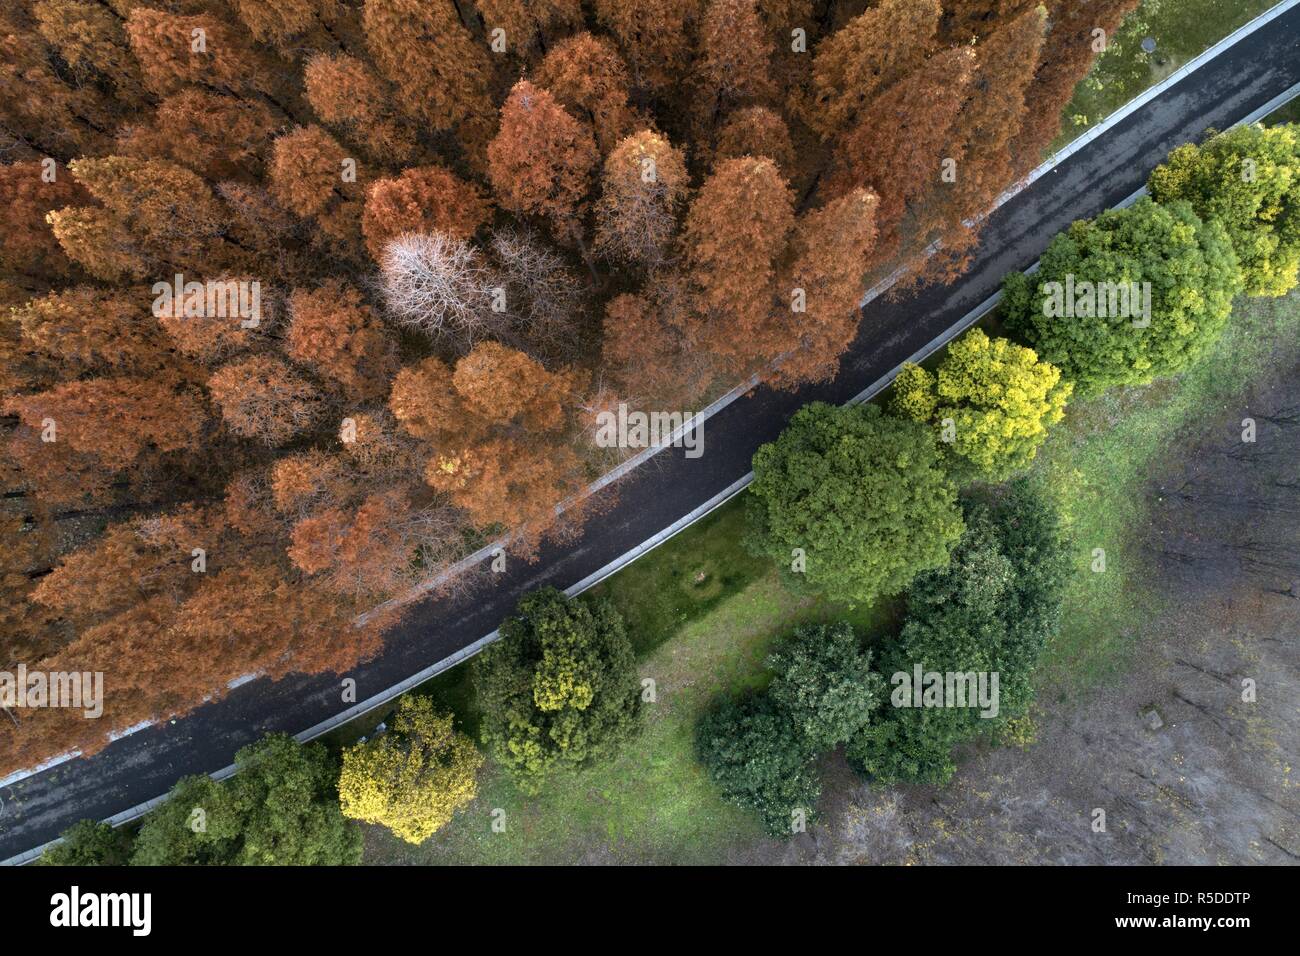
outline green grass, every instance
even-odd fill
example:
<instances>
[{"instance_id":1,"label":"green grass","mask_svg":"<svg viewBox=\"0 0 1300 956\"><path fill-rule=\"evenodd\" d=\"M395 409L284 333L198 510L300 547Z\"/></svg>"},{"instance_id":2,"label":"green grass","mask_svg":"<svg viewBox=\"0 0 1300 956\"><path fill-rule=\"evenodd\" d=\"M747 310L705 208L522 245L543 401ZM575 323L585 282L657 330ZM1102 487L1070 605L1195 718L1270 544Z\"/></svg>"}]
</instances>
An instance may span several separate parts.
<instances>
[{"instance_id":1,"label":"green grass","mask_svg":"<svg viewBox=\"0 0 1300 956\"><path fill-rule=\"evenodd\" d=\"M1039 456L1035 471L1046 478L1068 513L1075 538L1077 571L1067 598L1062 631L1041 662L1040 684L1056 696L1075 692L1122 669L1134 640L1140 637L1142 622L1159 609L1157 596L1146 586L1152 576L1145 567L1141 544L1145 533L1148 479L1155 468L1166 463L1190 437L1201 434L1206 423L1242 406L1240 399L1252 384L1261 384L1300 358L1300 291L1282 299L1239 300L1229 330L1199 363L1180 376L1140 388L1114 390L1096 398L1071 404L1065 422L1052 434ZM1093 548L1106 550L1106 571L1097 574L1091 570Z\"/></svg>"},{"instance_id":2,"label":"green grass","mask_svg":"<svg viewBox=\"0 0 1300 956\"><path fill-rule=\"evenodd\" d=\"M1264 118L1263 123L1267 126L1276 126L1291 123L1300 123L1300 97L1297 97Z\"/></svg>"},{"instance_id":3,"label":"green grass","mask_svg":"<svg viewBox=\"0 0 1300 956\"><path fill-rule=\"evenodd\" d=\"M1059 149L1151 86L1159 82L1219 40L1276 4L1277 0L1144 0L1126 19L1114 36L1109 38L1105 52L1098 57L1090 73L1076 88L1072 101L1064 112L1062 132L1053 147ZM1141 48L1141 41L1148 36L1156 41L1156 48L1150 55Z\"/></svg>"},{"instance_id":4,"label":"green grass","mask_svg":"<svg viewBox=\"0 0 1300 956\"><path fill-rule=\"evenodd\" d=\"M628 621L629 634L639 657L651 651L677 632L684 624L710 611L767 573L771 565L746 553L741 544L745 522L743 494L731 500L590 591L593 596L609 598Z\"/></svg>"}]
</instances>

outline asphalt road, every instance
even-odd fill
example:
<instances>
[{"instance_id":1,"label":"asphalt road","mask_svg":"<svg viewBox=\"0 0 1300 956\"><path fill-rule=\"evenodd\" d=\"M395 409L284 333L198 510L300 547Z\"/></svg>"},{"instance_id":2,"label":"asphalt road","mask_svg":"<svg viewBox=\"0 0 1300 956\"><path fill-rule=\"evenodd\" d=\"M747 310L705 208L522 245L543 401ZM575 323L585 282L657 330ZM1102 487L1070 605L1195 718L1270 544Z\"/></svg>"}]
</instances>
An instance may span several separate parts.
<instances>
[{"instance_id":1,"label":"asphalt road","mask_svg":"<svg viewBox=\"0 0 1300 956\"><path fill-rule=\"evenodd\" d=\"M659 532L748 473L753 451L776 436L795 409L812 400L843 403L912 355L996 291L1002 274L1034 262L1053 235L1075 219L1091 216L1132 194L1173 146L1197 139L1207 127L1225 128L1300 81L1300 10L1299 6L1255 32L1142 107L1002 206L984 229L980 252L970 271L959 281L896 302L872 301L865 310L857 339L833 382L787 394L760 389L722 409L704 425L704 455L692 461L677 448L664 451L612 487L618 502L589 521L576 542L544 548L536 564L513 561L508 573L491 575L488 588L463 597L422 602L389 638L383 655L353 672L359 701L378 693L494 631L524 592L547 584L566 589ZM337 675L250 681L187 717L123 737L92 758L68 761L0 790L0 861L46 842L79 818L106 818L165 792L181 775L215 771L232 763L235 750L271 731L300 732L345 709Z\"/></svg>"}]
</instances>

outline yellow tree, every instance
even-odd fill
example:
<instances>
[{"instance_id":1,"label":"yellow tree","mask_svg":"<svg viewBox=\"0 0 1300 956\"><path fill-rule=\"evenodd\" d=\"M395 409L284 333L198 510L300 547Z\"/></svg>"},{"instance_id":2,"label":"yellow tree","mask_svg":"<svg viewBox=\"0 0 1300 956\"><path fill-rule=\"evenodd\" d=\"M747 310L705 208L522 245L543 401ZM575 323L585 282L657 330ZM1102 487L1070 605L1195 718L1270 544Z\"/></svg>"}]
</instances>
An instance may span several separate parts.
<instances>
[{"instance_id":1,"label":"yellow tree","mask_svg":"<svg viewBox=\"0 0 1300 956\"><path fill-rule=\"evenodd\" d=\"M344 750L339 789L341 808L345 816L385 826L404 841L419 845L448 823L457 811L472 802L477 794L476 775L484 760L467 736L454 730L452 716L436 713L429 698L409 695L402 697L391 730L380 737Z\"/></svg>"},{"instance_id":2,"label":"yellow tree","mask_svg":"<svg viewBox=\"0 0 1300 956\"><path fill-rule=\"evenodd\" d=\"M896 413L933 427L939 435L940 445L955 462L960 477L1000 481L1031 464L1050 427L1060 421L1074 385L1061 379L1060 369L1039 359L1034 351L1001 338L991 339L977 328L951 344L935 374L917 365L905 365L895 380L891 407Z\"/></svg>"}]
</instances>

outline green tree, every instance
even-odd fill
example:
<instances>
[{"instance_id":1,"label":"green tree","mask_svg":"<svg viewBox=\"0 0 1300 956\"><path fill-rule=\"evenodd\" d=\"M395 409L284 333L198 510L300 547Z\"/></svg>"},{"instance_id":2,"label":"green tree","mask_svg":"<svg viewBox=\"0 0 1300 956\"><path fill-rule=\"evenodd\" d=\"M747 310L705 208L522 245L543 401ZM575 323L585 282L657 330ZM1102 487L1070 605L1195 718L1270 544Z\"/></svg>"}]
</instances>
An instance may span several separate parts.
<instances>
[{"instance_id":1,"label":"green tree","mask_svg":"<svg viewBox=\"0 0 1300 956\"><path fill-rule=\"evenodd\" d=\"M131 836L129 831L90 819L83 819L64 831L60 842L46 849L39 859L39 865L58 866L125 866L131 854Z\"/></svg>"},{"instance_id":2,"label":"green tree","mask_svg":"<svg viewBox=\"0 0 1300 956\"><path fill-rule=\"evenodd\" d=\"M409 695L402 697L392 729L384 735L344 750L339 787L341 808L344 816L384 825L405 841L419 845L451 820L455 812L474 800L477 792L476 774L483 760L470 738L453 730L453 715L436 713L429 698Z\"/></svg>"},{"instance_id":3,"label":"green tree","mask_svg":"<svg viewBox=\"0 0 1300 956\"><path fill-rule=\"evenodd\" d=\"M1157 202L1188 200L1201 218L1221 221L1241 262L1246 293L1256 296L1282 296L1296 286L1300 260L1300 130L1292 124L1268 128L1256 123L1215 134L1200 146L1188 143L1177 148L1152 172L1147 185Z\"/></svg>"},{"instance_id":4,"label":"green tree","mask_svg":"<svg viewBox=\"0 0 1300 956\"><path fill-rule=\"evenodd\" d=\"M174 786L168 800L145 817L131 861L133 865L347 865L361 862L361 832L340 813L337 788L338 766L321 744L300 745L287 734L272 734L236 752L236 775L219 783L206 776L184 777Z\"/></svg>"},{"instance_id":5,"label":"green tree","mask_svg":"<svg viewBox=\"0 0 1300 956\"><path fill-rule=\"evenodd\" d=\"M903 589L918 572L943 566L964 529L955 489L942 467L933 434L921 424L884 414L874 405L841 407L814 402L798 411L776 441L762 446L753 458L754 476L749 495L750 549L803 577L809 586L836 600L868 602Z\"/></svg>"},{"instance_id":6,"label":"green tree","mask_svg":"<svg viewBox=\"0 0 1300 956\"><path fill-rule=\"evenodd\" d=\"M1039 360L1034 351L1001 338L991 339L981 330L976 328L950 344L935 374L917 365L905 364L894 382L891 410L936 429L942 447L952 456L957 477L1001 481L1030 464L1050 427L1060 421L1073 386L1061 380L1060 369Z\"/></svg>"},{"instance_id":7,"label":"green tree","mask_svg":"<svg viewBox=\"0 0 1300 956\"><path fill-rule=\"evenodd\" d=\"M852 765L873 780L885 783L903 782L946 783L954 773L953 747L980 735L1005 731L1009 721L1026 716L1033 699L1032 675L1042 649L1059 626L1061 601L1069 565L1066 541L1056 509L1036 489L1021 480L1006 490L1004 499L991 505L976 501L967 502L967 531L948 568L919 576L909 591L907 620L897 637L887 642L880 652L880 671L890 682L889 702L866 728L850 741L845 751ZM978 706L914 706L913 683L917 666L924 672L998 675L996 711Z\"/></svg>"},{"instance_id":8,"label":"green tree","mask_svg":"<svg viewBox=\"0 0 1300 956\"><path fill-rule=\"evenodd\" d=\"M608 601L574 601L551 587L526 595L501 629L501 639L484 650L472 663L472 674L482 717L482 741L494 758L507 769L526 792L536 792L547 775L558 769L578 767L610 756L638 725L640 698L633 651L621 616Z\"/></svg>"},{"instance_id":9,"label":"green tree","mask_svg":"<svg viewBox=\"0 0 1300 956\"><path fill-rule=\"evenodd\" d=\"M871 668L871 654L863 648L851 625L845 621L832 624L807 624L799 627L775 649L765 663L775 674L766 692L789 718L813 752L832 748L854 736L868 724L872 713L883 698L883 681Z\"/></svg>"},{"instance_id":10,"label":"green tree","mask_svg":"<svg viewBox=\"0 0 1300 956\"><path fill-rule=\"evenodd\" d=\"M696 749L699 760L727 800L759 814L765 829L774 836L790 836L799 822L812 823L821 786L812 764L813 752L789 716L768 694L751 694L742 698L725 700L701 717L696 729Z\"/></svg>"},{"instance_id":11,"label":"green tree","mask_svg":"<svg viewBox=\"0 0 1300 956\"><path fill-rule=\"evenodd\" d=\"M1144 197L1131 207L1106 211L1094 219L1077 221L1051 241L1032 280L1019 271L1004 278L1004 309L1008 326L1076 385L1078 394L1094 394L1111 386L1143 384L1184 370L1219 336L1231 312L1233 299L1243 286L1239 263L1224 227L1216 220L1202 221L1185 201L1160 205Z\"/></svg>"}]
</instances>

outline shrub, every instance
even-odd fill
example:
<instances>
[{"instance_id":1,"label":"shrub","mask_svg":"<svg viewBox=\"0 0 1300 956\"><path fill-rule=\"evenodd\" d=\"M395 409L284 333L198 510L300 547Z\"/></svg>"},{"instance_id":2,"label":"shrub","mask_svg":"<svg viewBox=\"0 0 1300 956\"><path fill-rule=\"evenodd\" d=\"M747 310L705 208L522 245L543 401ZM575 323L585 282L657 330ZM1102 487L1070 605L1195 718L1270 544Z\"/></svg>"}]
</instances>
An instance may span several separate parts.
<instances>
[{"instance_id":1,"label":"shrub","mask_svg":"<svg viewBox=\"0 0 1300 956\"><path fill-rule=\"evenodd\" d=\"M801 626L777 646L765 664L775 675L766 692L778 707L785 713L813 751L829 749L847 740L866 726L873 711L883 699L883 681L871 668L871 655L862 646L850 623L841 622L833 624L809 624Z\"/></svg>"},{"instance_id":2,"label":"shrub","mask_svg":"<svg viewBox=\"0 0 1300 956\"><path fill-rule=\"evenodd\" d=\"M726 799L758 813L766 830L773 836L789 836L799 817L811 824L821 787L812 765L812 754L802 733L778 704L766 694L755 694L735 700L726 700L699 719L696 741L697 756Z\"/></svg>"}]
</instances>

